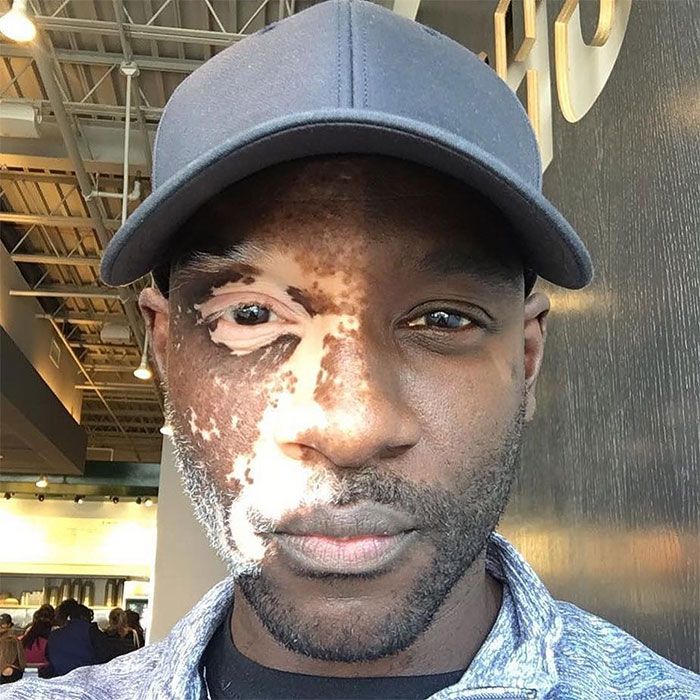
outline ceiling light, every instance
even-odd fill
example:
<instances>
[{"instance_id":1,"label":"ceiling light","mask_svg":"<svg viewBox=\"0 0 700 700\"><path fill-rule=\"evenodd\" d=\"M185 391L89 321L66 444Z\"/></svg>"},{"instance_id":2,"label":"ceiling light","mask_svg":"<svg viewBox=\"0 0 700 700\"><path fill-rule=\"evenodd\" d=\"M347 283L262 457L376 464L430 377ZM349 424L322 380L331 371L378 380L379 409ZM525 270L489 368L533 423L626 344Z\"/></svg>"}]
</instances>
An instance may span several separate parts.
<instances>
[{"instance_id":1,"label":"ceiling light","mask_svg":"<svg viewBox=\"0 0 700 700\"><path fill-rule=\"evenodd\" d=\"M41 502L43 502L45 499L45 494L41 493L36 495L37 499Z\"/></svg>"},{"instance_id":2,"label":"ceiling light","mask_svg":"<svg viewBox=\"0 0 700 700\"><path fill-rule=\"evenodd\" d=\"M32 40L36 35L36 28L34 24L27 15L26 0L14 0L11 10L5 14L0 19L0 32L12 40L19 42L27 42Z\"/></svg>"},{"instance_id":3,"label":"ceiling light","mask_svg":"<svg viewBox=\"0 0 700 700\"><path fill-rule=\"evenodd\" d=\"M74 502L77 504L81 504L84 502L85 498L83 495L76 495L74 498Z\"/></svg>"},{"instance_id":4,"label":"ceiling light","mask_svg":"<svg viewBox=\"0 0 700 700\"><path fill-rule=\"evenodd\" d=\"M172 426L167 423L166 423L162 426L161 426L159 430L161 434L165 435L166 436L171 436L173 435L173 431Z\"/></svg>"},{"instance_id":5,"label":"ceiling light","mask_svg":"<svg viewBox=\"0 0 700 700\"><path fill-rule=\"evenodd\" d=\"M141 497L137 497L135 500L135 502L137 505L141 505L142 504L142 500Z\"/></svg>"},{"instance_id":6,"label":"ceiling light","mask_svg":"<svg viewBox=\"0 0 700 700\"><path fill-rule=\"evenodd\" d=\"M8 500L10 500L12 497L12 493L10 492L5 492L4 494L4 498Z\"/></svg>"},{"instance_id":7,"label":"ceiling light","mask_svg":"<svg viewBox=\"0 0 700 700\"><path fill-rule=\"evenodd\" d=\"M46 475L40 475L36 482L35 483L36 487L41 488L46 488L48 485L48 479Z\"/></svg>"},{"instance_id":8,"label":"ceiling light","mask_svg":"<svg viewBox=\"0 0 700 700\"><path fill-rule=\"evenodd\" d=\"M152 378L152 372L148 363L148 334L146 334L144 342L140 365L133 371L134 376L145 381Z\"/></svg>"},{"instance_id":9,"label":"ceiling light","mask_svg":"<svg viewBox=\"0 0 700 700\"><path fill-rule=\"evenodd\" d=\"M112 503L117 504L118 504L120 500L118 496L113 496L111 499Z\"/></svg>"},{"instance_id":10,"label":"ceiling light","mask_svg":"<svg viewBox=\"0 0 700 700\"><path fill-rule=\"evenodd\" d=\"M144 505L147 507L151 507L153 504L153 500L150 498L146 498L144 501Z\"/></svg>"}]
</instances>

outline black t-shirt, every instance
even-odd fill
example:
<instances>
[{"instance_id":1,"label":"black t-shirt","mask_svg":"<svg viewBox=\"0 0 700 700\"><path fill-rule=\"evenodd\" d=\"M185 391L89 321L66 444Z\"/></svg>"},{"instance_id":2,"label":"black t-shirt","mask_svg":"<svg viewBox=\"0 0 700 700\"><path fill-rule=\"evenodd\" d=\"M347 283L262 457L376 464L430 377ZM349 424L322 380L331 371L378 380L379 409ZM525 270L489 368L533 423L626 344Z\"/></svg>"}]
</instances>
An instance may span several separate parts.
<instances>
[{"instance_id":1,"label":"black t-shirt","mask_svg":"<svg viewBox=\"0 0 700 700\"><path fill-rule=\"evenodd\" d=\"M230 615L228 615L213 636L202 657L202 667L210 697L215 700L247 700L258 699L262 700L283 699L287 700L326 699L338 700L411 699L417 700L427 698L439 690L454 684L461 678L465 671L423 676L352 678L322 677L281 671L265 667L247 658L236 649L230 633Z\"/></svg>"}]
</instances>

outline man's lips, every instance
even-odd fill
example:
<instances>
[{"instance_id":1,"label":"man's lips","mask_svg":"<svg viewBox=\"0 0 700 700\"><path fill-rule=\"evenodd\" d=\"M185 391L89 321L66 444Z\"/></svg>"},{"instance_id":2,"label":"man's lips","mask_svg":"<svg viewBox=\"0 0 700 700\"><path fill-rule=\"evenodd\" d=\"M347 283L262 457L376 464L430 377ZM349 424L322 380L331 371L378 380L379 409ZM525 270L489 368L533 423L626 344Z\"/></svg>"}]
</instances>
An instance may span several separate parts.
<instances>
[{"instance_id":1,"label":"man's lips","mask_svg":"<svg viewBox=\"0 0 700 700\"><path fill-rule=\"evenodd\" d=\"M367 502L362 502L351 506L318 506L303 510L282 518L275 529L275 533L294 535L314 535L339 538L347 538L374 535L395 535L416 529L415 523L409 516L386 505Z\"/></svg>"},{"instance_id":2,"label":"man's lips","mask_svg":"<svg viewBox=\"0 0 700 700\"><path fill-rule=\"evenodd\" d=\"M329 573L350 575L366 574L385 569L394 563L415 539L417 535L416 530L392 535L375 535L347 538L328 537L315 535L294 535L278 534L274 536L280 554L287 559L302 573L328 574Z\"/></svg>"},{"instance_id":3,"label":"man's lips","mask_svg":"<svg viewBox=\"0 0 700 700\"><path fill-rule=\"evenodd\" d=\"M282 520L274 532L274 539L278 546L278 552L298 570L308 573L362 574L380 570L389 566L397 560L417 536L413 522L408 516L384 505L368 503L362 503L354 506L336 507L326 506L313 508Z\"/></svg>"}]
</instances>

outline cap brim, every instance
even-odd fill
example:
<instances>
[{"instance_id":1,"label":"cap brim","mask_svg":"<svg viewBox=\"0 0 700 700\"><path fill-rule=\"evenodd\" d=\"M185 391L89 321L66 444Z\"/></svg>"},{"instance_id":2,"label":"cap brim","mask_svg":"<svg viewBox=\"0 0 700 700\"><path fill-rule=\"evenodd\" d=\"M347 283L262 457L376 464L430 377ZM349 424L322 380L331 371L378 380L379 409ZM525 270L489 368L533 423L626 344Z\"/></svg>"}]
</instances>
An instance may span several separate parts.
<instances>
[{"instance_id":1,"label":"cap brim","mask_svg":"<svg viewBox=\"0 0 700 700\"><path fill-rule=\"evenodd\" d=\"M592 279L592 264L586 248L569 223L545 197L506 166L478 147L445 131L423 123L377 112L349 109L299 114L262 124L221 144L199 158L161 185L136 209L110 242L102 260L101 275L105 283L114 286L127 284L145 275L168 257L168 249L183 223L209 199L229 185L272 165L311 156L352 153L390 156L428 166L458 179L481 193L500 209L513 226L514 239L526 266L548 281L572 289L584 287Z\"/></svg>"}]
</instances>

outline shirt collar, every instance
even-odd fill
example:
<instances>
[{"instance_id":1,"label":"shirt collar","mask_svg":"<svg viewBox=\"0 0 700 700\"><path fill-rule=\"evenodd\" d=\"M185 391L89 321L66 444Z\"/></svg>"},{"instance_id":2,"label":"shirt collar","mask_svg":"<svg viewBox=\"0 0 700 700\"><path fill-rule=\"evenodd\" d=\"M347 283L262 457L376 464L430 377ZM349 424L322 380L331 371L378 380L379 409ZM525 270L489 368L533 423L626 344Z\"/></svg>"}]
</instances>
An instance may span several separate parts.
<instances>
[{"instance_id":1,"label":"shirt collar","mask_svg":"<svg viewBox=\"0 0 700 700\"><path fill-rule=\"evenodd\" d=\"M504 537L494 532L487 543L486 570L504 584L503 602L495 623L481 648L458 683L433 696L439 698L478 697L478 689L526 689L537 692L537 697L544 697L558 680L554 657L555 646L562 634L563 623L554 600L540 579L517 551ZM161 643L159 671L153 681L162 689L165 682L169 697L187 697L194 687L199 687L201 695L200 662L209 641L225 617L233 602L234 579L230 576L213 587L184 618L179 621ZM158 692L153 697L163 697Z\"/></svg>"},{"instance_id":2,"label":"shirt collar","mask_svg":"<svg viewBox=\"0 0 700 700\"><path fill-rule=\"evenodd\" d=\"M558 678L555 662L555 647L562 634L563 622L555 602L543 583L525 560L503 536L494 532L489 539L486 556L486 570L503 584L503 602L495 623L464 675L457 684L445 690L444 698L479 696L469 692L478 689L528 689L533 697L544 697L557 682ZM440 692L435 698L444 696Z\"/></svg>"}]
</instances>

